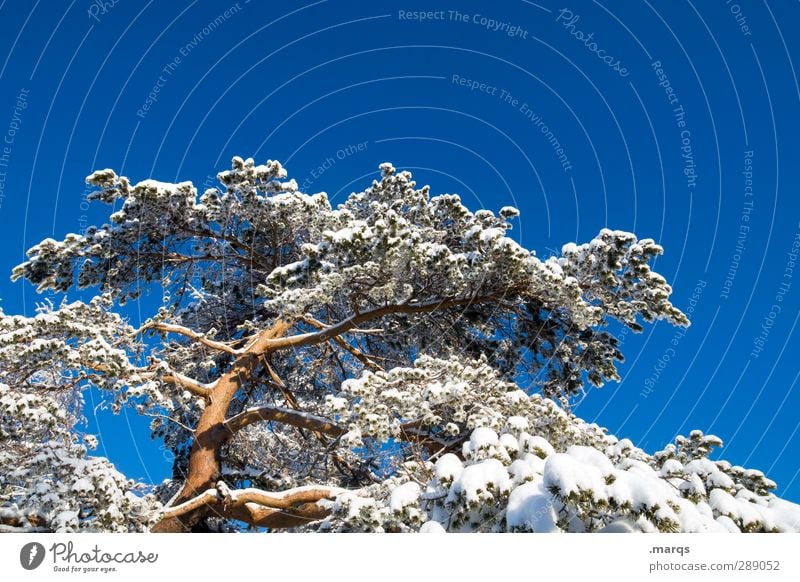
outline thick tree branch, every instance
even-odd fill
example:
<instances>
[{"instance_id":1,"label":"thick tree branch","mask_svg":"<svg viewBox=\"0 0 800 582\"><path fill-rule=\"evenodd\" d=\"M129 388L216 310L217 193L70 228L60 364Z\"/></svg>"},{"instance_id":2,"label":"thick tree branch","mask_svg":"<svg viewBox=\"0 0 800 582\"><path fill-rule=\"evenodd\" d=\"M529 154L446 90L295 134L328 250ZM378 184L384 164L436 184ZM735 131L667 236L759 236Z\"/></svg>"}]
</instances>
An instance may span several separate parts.
<instances>
[{"instance_id":1,"label":"thick tree branch","mask_svg":"<svg viewBox=\"0 0 800 582\"><path fill-rule=\"evenodd\" d=\"M335 487L315 485L297 487L279 493L268 492L254 488L249 488L230 491L230 503L234 506L252 503L266 507L281 509L286 509L299 504L314 503L326 499L332 499L345 490Z\"/></svg>"},{"instance_id":2,"label":"thick tree branch","mask_svg":"<svg viewBox=\"0 0 800 582\"><path fill-rule=\"evenodd\" d=\"M223 425L232 435L249 425L261 421L273 421L301 428L307 429L335 437L341 436L346 430L327 419L323 417L286 408L269 406L250 408L226 420Z\"/></svg>"},{"instance_id":3,"label":"thick tree branch","mask_svg":"<svg viewBox=\"0 0 800 582\"><path fill-rule=\"evenodd\" d=\"M218 500L218 493L216 489L208 489L199 495L185 502L167 509L160 515L160 521L164 521L182 516L210 504L215 504Z\"/></svg>"},{"instance_id":4,"label":"thick tree branch","mask_svg":"<svg viewBox=\"0 0 800 582\"><path fill-rule=\"evenodd\" d=\"M208 507L219 516L239 520L251 525L276 528L297 526L325 517L329 511L317 502L332 499L345 490L339 488L316 485L298 487L281 492L268 492L253 488L230 490L220 482L216 488L210 489L183 503L165 510L161 515L159 525ZM158 531L162 529L157 525L153 530Z\"/></svg>"},{"instance_id":5,"label":"thick tree branch","mask_svg":"<svg viewBox=\"0 0 800 582\"><path fill-rule=\"evenodd\" d=\"M231 508L228 512L231 518L258 527L267 527L271 529L277 529L299 527L323 519L329 515L330 510L317 503L307 503L295 508L287 509L281 509L267 508L253 503L249 503L238 507Z\"/></svg>"},{"instance_id":6,"label":"thick tree branch","mask_svg":"<svg viewBox=\"0 0 800 582\"><path fill-rule=\"evenodd\" d=\"M262 331L253 335L241 350L247 354L263 355L264 351L263 344L274 339L282 337L292 326L293 322L283 319L278 319L271 328Z\"/></svg>"},{"instance_id":7,"label":"thick tree branch","mask_svg":"<svg viewBox=\"0 0 800 582\"><path fill-rule=\"evenodd\" d=\"M296 348L319 344L327 341L356 328L361 324L387 315L398 314L412 314L427 313L437 310L495 301L499 298L493 295L484 297L448 298L426 302L398 304L386 306L355 314L338 323L314 332L283 337L265 333L260 334L247 346L247 351L257 354L261 354L288 348Z\"/></svg>"}]
</instances>

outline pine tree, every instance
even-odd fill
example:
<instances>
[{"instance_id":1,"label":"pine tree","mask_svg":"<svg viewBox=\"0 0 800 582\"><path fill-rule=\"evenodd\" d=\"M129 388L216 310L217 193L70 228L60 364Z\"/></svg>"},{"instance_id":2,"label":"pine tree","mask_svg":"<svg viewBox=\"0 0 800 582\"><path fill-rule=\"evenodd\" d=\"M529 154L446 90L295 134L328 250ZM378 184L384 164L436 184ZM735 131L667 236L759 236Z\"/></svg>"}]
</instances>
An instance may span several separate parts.
<instances>
[{"instance_id":1,"label":"pine tree","mask_svg":"<svg viewBox=\"0 0 800 582\"><path fill-rule=\"evenodd\" d=\"M470 212L456 195L431 196L427 187L418 188L410 175L383 163L380 179L334 208L325 194L302 194L277 161L261 165L236 157L231 170L218 174L221 186L199 194L190 182L175 184L147 180L134 184L108 169L86 178L98 190L90 198L119 208L105 225L35 245L13 275L49 292L96 289L95 300L43 307L34 318L2 315L0 322L0 521L6 529L202 531L256 528L330 531L799 531L800 507L774 497L775 484L760 473L707 458L720 439L697 432L651 455L575 417L568 407L586 388L618 379L619 341L609 330L611 321L635 331L659 318L684 327L689 321L669 300L670 286L649 264L663 249L652 240L605 228L588 244L565 244L560 255L541 259L506 236L518 214L515 208ZM152 418L152 434L175 454L173 478L149 492L120 475L106 459L87 456L94 439L77 431L83 389L99 389L117 411L127 407ZM136 329L121 315L130 300L147 309L159 291L164 299Z\"/></svg>"}]
</instances>

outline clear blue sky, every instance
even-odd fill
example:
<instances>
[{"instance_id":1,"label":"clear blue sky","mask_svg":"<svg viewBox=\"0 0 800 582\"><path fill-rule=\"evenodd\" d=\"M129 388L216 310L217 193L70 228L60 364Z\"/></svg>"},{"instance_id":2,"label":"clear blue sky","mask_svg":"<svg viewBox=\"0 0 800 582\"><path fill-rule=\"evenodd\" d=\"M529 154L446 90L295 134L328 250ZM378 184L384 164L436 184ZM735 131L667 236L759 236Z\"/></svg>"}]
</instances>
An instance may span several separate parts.
<instances>
[{"instance_id":1,"label":"clear blue sky","mask_svg":"<svg viewBox=\"0 0 800 582\"><path fill-rule=\"evenodd\" d=\"M674 284L674 303L691 312L692 327L683 335L663 323L624 337L624 381L590 393L576 411L651 451L696 427L724 439L723 458L768 472L786 497L800 501L800 464L798 332L800 273L789 252L800 231L797 172L800 96L794 63L800 61L795 25L800 19L797 2L572 1L567 9L553 2L350 2L116 1L66 1L0 2L0 149L1 271L7 273L22 260L24 250L44 237L59 237L106 218L107 208L83 205L84 177L96 168L111 167L133 179L192 180L201 185L237 155L280 159L307 192L326 191L336 199L368 184L383 160L412 171L436 193L458 191L471 207L515 205L523 212L514 236L544 256L571 240L585 241L606 226L654 238L667 249L656 268ZM100 432L104 451L129 475L155 481L167 476L169 464L140 419L99 412L89 427ZM37 298L31 287L4 279L0 283L3 310L30 314Z\"/></svg>"}]
</instances>

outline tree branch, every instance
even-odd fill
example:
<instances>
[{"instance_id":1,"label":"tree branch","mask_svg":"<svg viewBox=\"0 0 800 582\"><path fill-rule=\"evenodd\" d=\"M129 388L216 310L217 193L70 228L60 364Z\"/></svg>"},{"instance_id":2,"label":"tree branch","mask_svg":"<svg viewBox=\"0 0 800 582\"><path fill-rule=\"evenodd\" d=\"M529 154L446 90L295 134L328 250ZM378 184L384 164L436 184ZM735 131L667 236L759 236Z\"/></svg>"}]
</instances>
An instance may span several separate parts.
<instances>
[{"instance_id":1,"label":"tree branch","mask_svg":"<svg viewBox=\"0 0 800 582\"><path fill-rule=\"evenodd\" d=\"M295 508L285 510L272 508L266 508L253 503L249 503L242 506L231 508L228 512L231 518L258 527L267 527L271 529L277 529L299 527L323 519L329 515L330 510L316 503L307 503Z\"/></svg>"},{"instance_id":2,"label":"tree branch","mask_svg":"<svg viewBox=\"0 0 800 582\"><path fill-rule=\"evenodd\" d=\"M230 501L233 506L237 506L252 503L266 507L281 509L287 509L299 504L314 503L326 499L332 499L344 491L344 489L333 487L317 485L307 485L298 487L277 493L269 492L254 488L248 488L230 491Z\"/></svg>"},{"instance_id":3,"label":"tree branch","mask_svg":"<svg viewBox=\"0 0 800 582\"><path fill-rule=\"evenodd\" d=\"M194 429L179 421L167 415L150 413L144 412L143 415L153 418L159 418L167 420L172 422L191 433L194 433Z\"/></svg>"},{"instance_id":4,"label":"tree branch","mask_svg":"<svg viewBox=\"0 0 800 582\"><path fill-rule=\"evenodd\" d=\"M288 404L295 410L299 410L299 404L293 393L288 388L281 378L278 375L270 364L266 356L261 356L262 360L276 387L280 390Z\"/></svg>"},{"instance_id":5,"label":"tree branch","mask_svg":"<svg viewBox=\"0 0 800 582\"><path fill-rule=\"evenodd\" d=\"M410 303L390 305L355 314L336 324L328 326L318 331L284 337L263 333L258 335L246 348L250 353L261 354L287 348L295 348L319 344L356 328L361 324L390 314L409 314L428 313L438 309L444 309L461 306L465 306L497 300L495 296L486 297L452 298L416 303Z\"/></svg>"},{"instance_id":6,"label":"tree branch","mask_svg":"<svg viewBox=\"0 0 800 582\"><path fill-rule=\"evenodd\" d=\"M220 516L245 522L251 525L276 528L302 525L326 516L329 510L319 505L319 501L333 498L345 490L339 488L317 485L302 486L281 492L268 492L253 488L230 490L220 482L216 488L210 489L183 503L167 509L161 514L159 524L175 519L206 507L213 509ZM157 526L153 530L164 529Z\"/></svg>"},{"instance_id":7,"label":"tree branch","mask_svg":"<svg viewBox=\"0 0 800 582\"><path fill-rule=\"evenodd\" d=\"M147 380L152 380L157 378L181 388L183 388L196 395L201 397L208 398L216 383L208 384L202 383L190 377L174 371L160 375L151 368L139 368L135 370L136 374L142 379ZM81 365L85 368L108 374L112 371L108 366L100 364L82 361Z\"/></svg>"},{"instance_id":8,"label":"tree branch","mask_svg":"<svg viewBox=\"0 0 800 582\"><path fill-rule=\"evenodd\" d=\"M265 406L256 408L250 408L230 418L223 423L224 428L229 432L229 438L247 426L262 421L272 421L309 430L337 438L346 432L345 428L323 417L291 409L271 406ZM401 426L401 439L407 442L418 444L425 447L430 454L455 451L460 454L457 449L469 436L464 435L451 439L447 439L430 434L429 431L420 428L419 421L412 421Z\"/></svg>"},{"instance_id":9,"label":"tree branch","mask_svg":"<svg viewBox=\"0 0 800 582\"><path fill-rule=\"evenodd\" d=\"M341 336L335 336L333 339L337 344L352 355L366 366L374 370L382 370L383 368L373 360L374 356L363 353L362 351L351 345ZM327 325L311 317L304 316L301 319L305 322L321 330L327 329ZM350 332L379 332L384 330L358 330L354 329Z\"/></svg>"},{"instance_id":10,"label":"tree branch","mask_svg":"<svg viewBox=\"0 0 800 582\"><path fill-rule=\"evenodd\" d=\"M16 514L5 513L0 516L0 525L8 527L10 531L30 532L33 529L41 531L46 531L50 524L42 516L35 514L24 515L20 513Z\"/></svg>"},{"instance_id":11,"label":"tree branch","mask_svg":"<svg viewBox=\"0 0 800 582\"><path fill-rule=\"evenodd\" d=\"M430 454L440 454L450 452L454 452L461 458L461 454L458 449L469 437L469 433L451 439L447 439L435 436L426 431L419 428L419 421L412 421L401 426L401 437L403 441L415 443L425 447Z\"/></svg>"},{"instance_id":12,"label":"tree branch","mask_svg":"<svg viewBox=\"0 0 800 582\"><path fill-rule=\"evenodd\" d=\"M186 389L193 394L205 398L210 397L212 391L215 383L209 384L202 383L194 379L177 372L172 371L159 377L160 379L177 387ZM149 370L137 372L141 378L148 380L159 378L158 374L154 371Z\"/></svg>"},{"instance_id":13,"label":"tree branch","mask_svg":"<svg viewBox=\"0 0 800 582\"><path fill-rule=\"evenodd\" d=\"M323 417L287 408L267 406L255 408L250 408L226 420L223 425L232 435L249 425L261 421L273 421L329 435L335 437L341 436L346 430L327 419Z\"/></svg>"},{"instance_id":14,"label":"tree branch","mask_svg":"<svg viewBox=\"0 0 800 582\"><path fill-rule=\"evenodd\" d=\"M206 505L215 504L218 500L218 493L216 489L208 489L199 495L185 502L173 507L167 509L161 513L159 520L160 521L176 518L196 510Z\"/></svg>"},{"instance_id":15,"label":"tree branch","mask_svg":"<svg viewBox=\"0 0 800 582\"><path fill-rule=\"evenodd\" d=\"M243 352L233 348L225 343L219 342L206 338L205 336L194 331L189 328L180 325L161 323L151 323L144 326L140 331L144 331L148 329L154 329L161 332L178 334L198 342L210 348L236 356Z\"/></svg>"}]
</instances>

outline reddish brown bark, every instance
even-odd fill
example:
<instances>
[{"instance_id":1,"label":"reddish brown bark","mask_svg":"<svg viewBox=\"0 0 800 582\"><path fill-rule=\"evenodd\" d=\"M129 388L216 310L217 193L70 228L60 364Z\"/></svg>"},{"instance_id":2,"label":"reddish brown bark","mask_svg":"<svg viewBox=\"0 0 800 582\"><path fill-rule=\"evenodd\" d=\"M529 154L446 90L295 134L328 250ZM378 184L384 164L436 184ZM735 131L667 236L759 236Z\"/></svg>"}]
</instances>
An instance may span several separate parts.
<instances>
[{"instance_id":1,"label":"reddish brown bark","mask_svg":"<svg viewBox=\"0 0 800 582\"><path fill-rule=\"evenodd\" d=\"M188 472L185 483L172 505L179 505L214 487L220 475L220 450L233 432L259 420L272 420L302 426L308 421L297 416L265 410L237 416L226 424L226 417L231 401L240 388L252 375L259 363L259 359L281 349L296 349L329 341L353 330L363 323L396 313L417 314L495 300L492 296L477 298L457 298L425 303L386 306L355 315L339 323L313 333L307 333L284 337L292 326L291 322L280 320L271 328L256 335L244 348L231 367L212 387L206 398L208 402L197 425L190 455ZM204 517L222 509L225 516L251 524L273 527L290 527L324 517L326 512L314 503L288 509L263 508L257 509L248 504L232 508L220 508L211 503L184 515L163 519L152 528L154 532L187 532ZM406 440L418 442L430 449L453 448L454 444L438 441L408 427L403 436ZM320 434L340 435L341 429L332 424L312 426L318 422L314 421L308 427Z\"/></svg>"},{"instance_id":2,"label":"reddish brown bark","mask_svg":"<svg viewBox=\"0 0 800 582\"><path fill-rule=\"evenodd\" d=\"M231 434L224 424L231 401L244 382L251 376L258 363L258 354L263 350L260 343L282 336L290 327L289 323L281 320L272 328L261 333L242 355L237 358L231 368L214 384L207 399L208 403L202 413L195 431L194 441L191 448L188 471L185 483L172 505L178 505L215 486L220 474L220 450ZM177 518L163 519L152 528L153 532L188 532L201 519L208 514L210 508L205 508Z\"/></svg>"}]
</instances>

